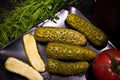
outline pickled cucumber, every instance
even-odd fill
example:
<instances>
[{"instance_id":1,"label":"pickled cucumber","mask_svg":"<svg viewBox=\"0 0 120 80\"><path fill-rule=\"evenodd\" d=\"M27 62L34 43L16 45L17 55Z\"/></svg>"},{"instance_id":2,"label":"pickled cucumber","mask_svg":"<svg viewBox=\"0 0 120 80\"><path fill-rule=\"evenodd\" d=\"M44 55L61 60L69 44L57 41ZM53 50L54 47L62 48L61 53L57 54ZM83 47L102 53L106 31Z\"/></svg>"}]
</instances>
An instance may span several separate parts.
<instances>
[{"instance_id":1,"label":"pickled cucumber","mask_svg":"<svg viewBox=\"0 0 120 80\"><path fill-rule=\"evenodd\" d=\"M40 27L36 29L34 35L36 40L42 42L59 42L75 45L85 45L87 40L86 39L84 35L74 30L66 28L51 27Z\"/></svg>"},{"instance_id":2,"label":"pickled cucumber","mask_svg":"<svg viewBox=\"0 0 120 80\"><path fill-rule=\"evenodd\" d=\"M35 69L31 66L24 62L18 59L13 57L9 57L5 62L5 69L11 72L16 73L27 78L29 80L44 80L43 76Z\"/></svg>"},{"instance_id":3,"label":"pickled cucumber","mask_svg":"<svg viewBox=\"0 0 120 80\"><path fill-rule=\"evenodd\" d=\"M67 75L68 76L80 74L82 72L86 71L87 70L89 66L88 62L84 61L78 62L64 62L54 59L49 59L51 58L47 59L46 64L46 70L50 73L61 75Z\"/></svg>"},{"instance_id":4,"label":"pickled cucumber","mask_svg":"<svg viewBox=\"0 0 120 80\"><path fill-rule=\"evenodd\" d=\"M80 17L72 13L69 13L66 19L66 21L71 27L84 34L87 38L94 46L99 47L105 46L108 40L108 36L101 30L92 24Z\"/></svg>"},{"instance_id":5,"label":"pickled cucumber","mask_svg":"<svg viewBox=\"0 0 120 80\"><path fill-rule=\"evenodd\" d=\"M36 40L35 40L33 35L31 34L25 34L23 37L23 42L26 55L30 63L36 70L40 72L44 72L45 70L45 65L43 60L38 51L37 44L36 45Z\"/></svg>"},{"instance_id":6,"label":"pickled cucumber","mask_svg":"<svg viewBox=\"0 0 120 80\"><path fill-rule=\"evenodd\" d=\"M96 57L96 53L92 50L86 47L84 47L72 45L65 44L56 42L50 42L52 43L48 43L46 47L46 54L48 58L52 58L66 60L77 60L75 61L84 60L90 60Z\"/></svg>"}]
</instances>

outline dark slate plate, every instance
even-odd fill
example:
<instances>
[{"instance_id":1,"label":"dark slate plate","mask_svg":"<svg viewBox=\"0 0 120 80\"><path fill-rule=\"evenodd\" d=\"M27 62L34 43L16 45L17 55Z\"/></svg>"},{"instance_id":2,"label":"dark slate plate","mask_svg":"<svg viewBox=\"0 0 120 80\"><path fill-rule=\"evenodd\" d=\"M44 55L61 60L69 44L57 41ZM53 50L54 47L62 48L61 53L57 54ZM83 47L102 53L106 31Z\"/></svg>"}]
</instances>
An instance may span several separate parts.
<instances>
[{"instance_id":1,"label":"dark slate plate","mask_svg":"<svg viewBox=\"0 0 120 80\"><path fill-rule=\"evenodd\" d=\"M54 20L54 21L50 19L48 19L41 23L36 26L35 26L30 30L25 33L18 38L7 44L7 45L0 49L0 60L2 67L0 65L0 69L5 71L4 72L4 73L2 73L0 72L1 77L4 74L4 76L5 76L10 79L6 79L8 80L27 80L27 79L17 74L13 73L10 72L4 69L4 63L7 58L11 56L14 57L15 57L29 64L28 60L27 59L24 51L22 39L23 35L29 33L33 34L35 29L36 29L36 27L44 26L48 26L61 27L61 28L65 27L70 28L66 25L65 21L66 17L67 17L68 13L73 13L78 15L82 17L88 21L90 21L87 18L82 15L82 13L75 8L73 7L67 7L66 9L62 9L62 10L55 14L56 15L59 17L59 20ZM62 76L50 74L47 72L41 73L43 76L45 80L89 80L87 79L91 80L95 80L93 79L88 78L90 77L86 77L86 72L88 76L90 73L91 75L91 70L87 70L89 71L82 73L75 76ZM86 47L88 47L95 51L98 55L101 51L112 48L116 48L115 47L109 40L107 44L104 48L100 49L99 50L94 47L88 42L87 43ZM38 49L40 53L40 54L44 61L46 61L47 58L45 54L45 49L46 45L38 43L37 42ZM5 77L1 78L1 80L7 80L4 78ZM94 76L93 77L94 79Z\"/></svg>"}]
</instances>

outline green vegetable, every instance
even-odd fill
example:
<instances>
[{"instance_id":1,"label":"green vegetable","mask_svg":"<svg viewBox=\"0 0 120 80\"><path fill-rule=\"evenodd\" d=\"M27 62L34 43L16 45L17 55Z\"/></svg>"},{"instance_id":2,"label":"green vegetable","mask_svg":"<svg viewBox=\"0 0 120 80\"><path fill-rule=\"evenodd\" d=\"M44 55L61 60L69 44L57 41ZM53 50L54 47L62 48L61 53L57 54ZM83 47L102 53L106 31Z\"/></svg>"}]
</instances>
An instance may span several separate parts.
<instances>
[{"instance_id":1,"label":"green vegetable","mask_svg":"<svg viewBox=\"0 0 120 80\"><path fill-rule=\"evenodd\" d=\"M87 70L89 66L88 62L84 61L78 62L64 62L54 59L47 59L46 64L46 70L50 73L62 75L67 75L68 76L80 74L82 72L86 71Z\"/></svg>"},{"instance_id":2,"label":"green vegetable","mask_svg":"<svg viewBox=\"0 0 120 80\"><path fill-rule=\"evenodd\" d=\"M25 32L30 29L35 25L43 21L48 18L53 17L56 12L59 11L60 8L67 3L68 4L72 1L66 0L25 0L22 2L20 2L18 1L23 1L21 0L17 1L19 2L20 3L14 2L17 0L10 0L13 1L13 5L17 5L14 10L11 11L7 17L5 14L5 18L4 20L0 25L0 47L2 47L6 44L12 40L16 38ZM75 1L74 3L80 0L72 0Z\"/></svg>"},{"instance_id":3,"label":"green vegetable","mask_svg":"<svg viewBox=\"0 0 120 80\"><path fill-rule=\"evenodd\" d=\"M53 41L65 43L75 45L85 45L86 43L86 39L84 35L74 30L66 28L51 27L40 27L36 29L34 35L34 36L37 41L44 42L53 42Z\"/></svg>"},{"instance_id":4,"label":"green vegetable","mask_svg":"<svg viewBox=\"0 0 120 80\"><path fill-rule=\"evenodd\" d=\"M76 61L81 60L90 60L96 57L96 53L92 50L86 47L77 46L73 45L75 46L72 45L64 44L63 43L51 42L52 43L48 43L46 47L46 54L48 58L52 58L66 60L78 60Z\"/></svg>"},{"instance_id":5,"label":"green vegetable","mask_svg":"<svg viewBox=\"0 0 120 80\"><path fill-rule=\"evenodd\" d=\"M78 31L84 34L89 40L92 44L98 47L99 47L103 46L107 44L108 38L106 34L101 30L97 28L97 27L92 24L88 22L82 18L74 14L70 13L71 14L68 14L66 21L69 25Z\"/></svg>"}]
</instances>

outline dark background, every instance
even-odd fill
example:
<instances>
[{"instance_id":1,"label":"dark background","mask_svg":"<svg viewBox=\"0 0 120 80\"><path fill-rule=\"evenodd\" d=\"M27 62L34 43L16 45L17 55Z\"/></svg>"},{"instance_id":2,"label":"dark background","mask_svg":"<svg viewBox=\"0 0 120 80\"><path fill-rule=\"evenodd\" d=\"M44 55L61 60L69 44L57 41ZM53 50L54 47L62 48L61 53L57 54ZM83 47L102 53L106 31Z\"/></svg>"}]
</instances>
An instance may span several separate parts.
<instances>
[{"instance_id":1,"label":"dark background","mask_svg":"<svg viewBox=\"0 0 120 80\"><path fill-rule=\"evenodd\" d=\"M120 34L119 36L120 28L120 0L95 0L97 1L91 0L82 0L79 4L75 5L72 5L75 7L79 9L92 23L101 29L109 36L109 40L119 49L120 49ZM0 0L0 7L4 8L3 9L11 11L13 8L14 10L14 5L16 4L12 4L8 1L10 0ZM0 23L3 20L2 16L0 16ZM0 9L0 14L3 13Z\"/></svg>"},{"instance_id":2,"label":"dark background","mask_svg":"<svg viewBox=\"0 0 120 80\"><path fill-rule=\"evenodd\" d=\"M120 49L120 0L95 0L97 1L91 0L82 0L82 2L78 5L75 6L94 24L95 25L101 29L109 36L109 40L118 48L116 49Z\"/></svg>"},{"instance_id":3,"label":"dark background","mask_svg":"<svg viewBox=\"0 0 120 80\"><path fill-rule=\"evenodd\" d=\"M94 17L97 24L99 28L100 28L106 32L106 33L110 38L111 42L119 49L120 49L120 0L97 0L94 6Z\"/></svg>"}]
</instances>

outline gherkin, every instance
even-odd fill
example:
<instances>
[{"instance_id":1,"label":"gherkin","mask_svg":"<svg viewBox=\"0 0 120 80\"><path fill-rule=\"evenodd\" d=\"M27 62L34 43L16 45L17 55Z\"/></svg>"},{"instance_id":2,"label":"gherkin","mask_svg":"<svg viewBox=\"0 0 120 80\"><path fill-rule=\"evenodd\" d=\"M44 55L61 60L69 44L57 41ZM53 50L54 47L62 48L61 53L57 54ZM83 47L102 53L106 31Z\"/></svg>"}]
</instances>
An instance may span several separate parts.
<instances>
[{"instance_id":1,"label":"gherkin","mask_svg":"<svg viewBox=\"0 0 120 80\"><path fill-rule=\"evenodd\" d=\"M72 60L76 61L85 60L91 60L96 57L96 53L92 50L86 47L72 45L66 44L55 42L50 42L52 43L48 43L46 47L46 54L48 58L51 58L65 60Z\"/></svg>"},{"instance_id":2,"label":"gherkin","mask_svg":"<svg viewBox=\"0 0 120 80\"><path fill-rule=\"evenodd\" d=\"M76 75L81 73L87 70L89 66L88 62L87 61L73 62L65 62L54 59L52 59L48 58L46 62L46 68L47 72L55 74L64 75L71 76L72 75Z\"/></svg>"},{"instance_id":3,"label":"gherkin","mask_svg":"<svg viewBox=\"0 0 120 80\"><path fill-rule=\"evenodd\" d=\"M60 42L69 44L74 45L85 45L87 41L84 35L74 30L66 28L51 27L40 27L36 29L34 35L34 36L37 41L44 42Z\"/></svg>"},{"instance_id":4,"label":"gherkin","mask_svg":"<svg viewBox=\"0 0 120 80\"><path fill-rule=\"evenodd\" d=\"M94 46L99 47L105 46L108 40L108 36L101 30L89 22L82 18L72 13L69 13L66 19L66 22L73 28L82 33L86 36L87 40L88 38L89 40Z\"/></svg>"}]
</instances>

